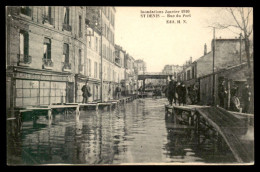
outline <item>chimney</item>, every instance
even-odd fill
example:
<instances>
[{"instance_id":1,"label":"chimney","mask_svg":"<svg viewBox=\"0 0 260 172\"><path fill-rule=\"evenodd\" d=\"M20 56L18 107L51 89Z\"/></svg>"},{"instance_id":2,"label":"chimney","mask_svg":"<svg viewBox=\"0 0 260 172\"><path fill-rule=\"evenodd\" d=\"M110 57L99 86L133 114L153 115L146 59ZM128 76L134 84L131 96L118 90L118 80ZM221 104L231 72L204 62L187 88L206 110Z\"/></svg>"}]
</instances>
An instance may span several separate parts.
<instances>
[{"instance_id":1,"label":"chimney","mask_svg":"<svg viewBox=\"0 0 260 172\"><path fill-rule=\"evenodd\" d=\"M192 57L190 57L190 65L192 62Z\"/></svg>"},{"instance_id":2,"label":"chimney","mask_svg":"<svg viewBox=\"0 0 260 172\"><path fill-rule=\"evenodd\" d=\"M204 49L204 55L208 54L207 53L207 46L205 42Z\"/></svg>"}]
</instances>

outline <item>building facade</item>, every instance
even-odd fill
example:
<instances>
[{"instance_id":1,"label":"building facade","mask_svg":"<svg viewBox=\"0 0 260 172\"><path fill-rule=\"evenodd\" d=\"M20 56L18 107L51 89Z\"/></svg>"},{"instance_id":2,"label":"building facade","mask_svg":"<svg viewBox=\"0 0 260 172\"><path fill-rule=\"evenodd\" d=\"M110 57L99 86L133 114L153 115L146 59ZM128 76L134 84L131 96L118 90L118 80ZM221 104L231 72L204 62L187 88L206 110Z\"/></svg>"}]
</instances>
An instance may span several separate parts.
<instances>
[{"instance_id":1,"label":"building facade","mask_svg":"<svg viewBox=\"0 0 260 172\"><path fill-rule=\"evenodd\" d=\"M87 80L90 86L92 95L89 100L92 101L100 101L102 95L103 101L114 98L116 86L123 86L128 94L133 93L136 88L136 83L137 77L134 71L134 58L127 54L120 46L116 46L114 41L115 31L115 16L116 10L114 7L76 6L15 6L6 8L6 92L6 109L53 104L61 104L67 102L74 102L81 103L83 98L81 89Z\"/></svg>"},{"instance_id":2,"label":"building facade","mask_svg":"<svg viewBox=\"0 0 260 172\"><path fill-rule=\"evenodd\" d=\"M7 14L6 22L7 32L7 45L6 62L7 108L18 107L53 104L54 103L75 102L75 73L78 73L78 65L79 51L83 52L85 45L84 41L85 37L82 33L84 25L82 21L85 16L85 8L79 6L75 7L47 6L22 6L18 7L7 7Z\"/></svg>"}]
</instances>

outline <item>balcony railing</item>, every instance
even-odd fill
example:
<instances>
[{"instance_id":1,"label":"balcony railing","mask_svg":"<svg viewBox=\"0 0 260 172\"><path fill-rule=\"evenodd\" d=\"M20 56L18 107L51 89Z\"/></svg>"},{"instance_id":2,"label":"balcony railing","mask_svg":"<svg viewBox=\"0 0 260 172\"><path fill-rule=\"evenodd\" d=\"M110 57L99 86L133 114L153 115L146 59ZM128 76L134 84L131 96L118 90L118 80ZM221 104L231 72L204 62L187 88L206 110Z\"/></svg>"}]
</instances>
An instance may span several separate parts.
<instances>
[{"instance_id":1,"label":"balcony railing","mask_svg":"<svg viewBox=\"0 0 260 172\"><path fill-rule=\"evenodd\" d=\"M63 71L65 71L70 72L71 70L71 63L67 62L64 62Z\"/></svg>"},{"instance_id":2,"label":"balcony railing","mask_svg":"<svg viewBox=\"0 0 260 172\"><path fill-rule=\"evenodd\" d=\"M63 24L63 29L69 31L73 30L72 29L72 27L68 24Z\"/></svg>"},{"instance_id":3,"label":"balcony railing","mask_svg":"<svg viewBox=\"0 0 260 172\"><path fill-rule=\"evenodd\" d=\"M50 59L43 58L43 68L46 69L53 69L53 61Z\"/></svg>"},{"instance_id":4,"label":"balcony railing","mask_svg":"<svg viewBox=\"0 0 260 172\"><path fill-rule=\"evenodd\" d=\"M21 66L30 66L30 65L32 61L32 60L31 56L27 55L19 54L17 54L18 61L18 65Z\"/></svg>"},{"instance_id":5,"label":"balcony railing","mask_svg":"<svg viewBox=\"0 0 260 172\"><path fill-rule=\"evenodd\" d=\"M43 24L47 23L51 25L55 24L54 23L54 18L51 18L50 16L43 14L42 19L43 17L43 22L42 20Z\"/></svg>"}]
</instances>

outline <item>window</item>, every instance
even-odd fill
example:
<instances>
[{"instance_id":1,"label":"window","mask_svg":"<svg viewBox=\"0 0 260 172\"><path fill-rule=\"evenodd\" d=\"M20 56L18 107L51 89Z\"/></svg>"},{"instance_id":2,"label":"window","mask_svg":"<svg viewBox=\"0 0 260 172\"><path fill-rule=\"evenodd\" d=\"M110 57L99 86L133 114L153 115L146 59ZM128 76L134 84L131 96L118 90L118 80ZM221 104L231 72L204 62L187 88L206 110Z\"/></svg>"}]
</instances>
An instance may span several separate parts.
<instances>
[{"instance_id":1,"label":"window","mask_svg":"<svg viewBox=\"0 0 260 172\"><path fill-rule=\"evenodd\" d=\"M91 59L89 59L89 76L91 76Z\"/></svg>"},{"instance_id":2,"label":"window","mask_svg":"<svg viewBox=\"0 0 260 172\"><path fill-rule=\"evenodd\" d=\"M80 48L79 51L79 72L82 71L83 71L82 58L82 52Z\"/></svg>"},{"instance_id":3,"label":"window","mask_svg":"<svg viewBox=\"0 0 260 172\"><path fill-rule=\"evenodd\" d=\"M98 39L99 38L95 37L95 50L98 51Z\"/></svg>"},{"instance_id":4,"label":"window","mask_svg":"<svg viewBox=\"0 0 260 172\"><path fill-rule=\"evenodd\" d=\"M69 63L69 45L65 43L63 45L63 62L68 63Z\"/></svg>"},{"instance_id":5,"label":"window","mask_svg":"<svg viewBox=\"0 0 260 172\"><path fill-rule=\"evenodd\" d=\"M103 55L106 59L106 46L107 45L103 44L103 48L104 50Z\"/></svg>"},{"instance_id":6,"label":"window","mask_svg":"<svg viewBox=\"0 0 260 172\"><path fill-rule=\"evenodd\" d=\"M106 38L107 34L107 27L105 23L105 26L103 30L104 30L104 35Z\"/></svg>"},{"instance_id":7,"label":"window","mask_svg":"<svg viewBox=\"0 0 260 172\"><path fill-rule=\"evenodd\" d=\"M20 47L19 54L21 55L28 56L29 54L29 37L28 32L24 31L21 30L20 33Z\"/></svg>"},{"instance_id":8,"label":"window","mask_svg":"<svg viewBox=\"0 0 260 172\"><path fill-rule=\"evenodd\" d=\"M82 29L81 31L82 27L81 29L82 25L82 18L83 17L79 16L79 37L82 37Z\"/></svg>"},{"instance_id":9,"label":"window","mask_svg":"<svg viewBox=\"0 0 260 172\"><path fill-rule=\"evenodd\" d=\"M187 80L190 80L190 70L188 70L187 73Z\"/></svg>"},{"instance_id":10,"label":"window","mask_svg":"<svg viewBox=\"0 0 260 172\"><path fill-rule=\"evenodd\" d=\"M44 38L44 51L43 58L47 60L47 59L50 60L51 58L51 40L47 38Z\"/></svg>"},{"instance_id":11,"label":"window","mask_svg":"<svg viewBox=\"0 0 260 172\"><path fill-rule=\"evenodd\" d=\"M97 62L95 62L94 67L94 77L97 78Z\"/></svg>"},{"instance_id":12,"label":"window","mask_svg":"<svg viewBox=\"0 0 260 172\"><path fill-rule=\"evenodd\" d=\"M99 80L101 77L101 63L99 63Z\"/></svg>"},{"instance_id":13,"label":"window","mask_svg":"<svg viewBox=\"0 0 260 172\"><path fill-rule=\"evenodd\" d=\"M79 63L81 66L82 62L82 56L81 49L79 49Z\"/></svg>"},{"instance_id":14,"label":"window","mask_svg":"<svg viewBox=\"0 0 260 172\"><path fill-rule=\"evenodd\" d=\"M192 79L196 78L195 77L195 67L193 65L192 70Z\"/></svg>"},{"instance_id":15,"label":"window","mask_svg":"<svg viewBox=\"0 0 260 172\"><path fill-rule=\"evenodd\" d=\"M67 24L68 26L69 22L69 7L64 7L64 24Z\"/></svg>"},{"instance_id":16,"label":"window","mask_svg":"<svg viewBox=\"0 0 260 172\"><path fill-rule=\"evenodd\" d=\"M29 6L21 6L20 11L22 12L20 13L28 16L31 16L31 8L30 10Z\"/></svg>"},{"instance_id":17,"label":"window","mask_svg":"<svg viewBox=\"0 0 260 172\"><path fill-rule=\"evenodd\" d=\"M68 16L70 16L70 12L69 7L64 7L64 12L63 13L64 17L63 24L63 29L69 31L73 30L72 29L70 25L69 26L70 21L70 17Z\"/></svg>"},{"instance_id":18,"label":"window","mask_svg":"<svg viewBox=\"0 0 260 172\"><path fill-rule=\"evenodd\" d=\"M89 46L91 49L91 36L89 36ZM91 31L89 31L89 35L91 35Z\"/></svg>"},{"instance_id":19,"label":"window","mask_svg":"<svg viewBox=\"0 0 260 172\"><path fill-rule=\"evenodd\" d=\"M51 18L52 14L51 11L51 7L49 6L45 6L44 9L43 19L43 23L48 22L49 24L53 24L53 19Z\"/></svg>"},{"instance_id":20,"label":"window","mask_svg":"<svg viewBox=\"0 0 260 172\"><path fill-rule=\"evenodd\" d=\"M99 53L101 56L101 38L99 41Z\"/></svg>"}]
</instances>

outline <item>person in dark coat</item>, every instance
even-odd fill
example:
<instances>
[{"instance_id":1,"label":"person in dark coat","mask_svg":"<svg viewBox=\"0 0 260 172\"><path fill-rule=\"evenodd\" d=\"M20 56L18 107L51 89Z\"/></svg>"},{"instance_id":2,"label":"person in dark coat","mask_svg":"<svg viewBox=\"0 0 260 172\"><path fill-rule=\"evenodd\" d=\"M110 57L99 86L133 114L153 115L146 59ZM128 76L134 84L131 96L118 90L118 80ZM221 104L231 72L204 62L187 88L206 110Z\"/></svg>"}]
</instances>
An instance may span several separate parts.
<instances>
[{"instance_id":1,"label":"person in dark coat","mask_svg":"<svg viewBox=\"0 0 260 172\"><path fill-rule=\"evenodd\" d=\"M89 84L88 86L88 81L86 81L84 86L83 86L81 90L82 90L83 94L82 97L83 95L83 99L82 103L88 103L88 98L91 97L91 90Z\"/></svg>"},{"instance_id":2,"label":"person in dark coat","mask_svg":"<svg viewBox=\"0 0 260 172\"><path fill-rule=\"evenodd\" d=\"M243 111L242 109L243 113L248 113L249 108L250 104L250 99L251 93L250 91L249 86L246 82L245 87L242 92L242 97L243 107Z\"/></svg>"},{"instance_id":3,"label":"person in dark coat","mask_svg":"<svg viewBox=\"0 0 260 172\"><path fill-rule=\"evenodd\" d=\"M225 100L227 96L227 91L225 85L225 81L222 81L218 88L218 95L220 103L220 107L225 108Z\"/></svg>"},{"instance_id":4,"label":"person in dark coat","mask_svg":"<svg viewBox=\"0 0 260 172\"><path fill-rule=\"evenodd\" d=\"M121 95L121 89L119 84L116 88L116 98L119 99L120 99Z\"/></svg>"},{"instance_id":5,"label":"person in dark coat","mask_svg":"<svg viewBox=\"0 0 260 172\"><path fill-rule=\"evenodd\" d=\"M176 99L175 95L176 91L176 83L173 79L173 77L169 78L171 79L168 86L168 96L170 105L172 106L173 101L173 99L176 106Z\"/></svg>"},{"instance_id":6,"label":"person in dark coat","mask_svg":"<svg viewBox=\"0 0 260 172\"><path fill-rule=\"evenodd\" d=\"M181 99L181 103L184 105L182 106L186 105L186 99L187 91L186 87L184 83L182 83L180 88L181 90L181 97L180 95Z\"/></svg>"},{"instance_id":7,"label":"person in dark coat","mask_svg":"<svg viewBox=\"0 0 260 172\"><path fill-rule=\"evenodd\" d=\"M177 82L176 88L177 98L179 105L180 105L182 101L181 96L182 95L181 90L181 83L179 82Z\"/></svg>"}]
</instances>

